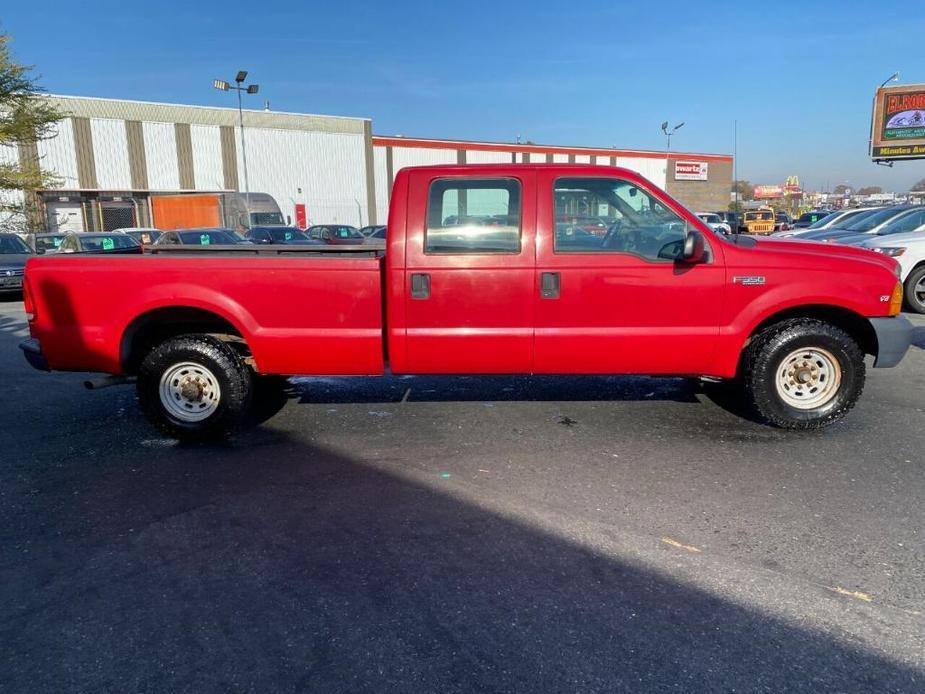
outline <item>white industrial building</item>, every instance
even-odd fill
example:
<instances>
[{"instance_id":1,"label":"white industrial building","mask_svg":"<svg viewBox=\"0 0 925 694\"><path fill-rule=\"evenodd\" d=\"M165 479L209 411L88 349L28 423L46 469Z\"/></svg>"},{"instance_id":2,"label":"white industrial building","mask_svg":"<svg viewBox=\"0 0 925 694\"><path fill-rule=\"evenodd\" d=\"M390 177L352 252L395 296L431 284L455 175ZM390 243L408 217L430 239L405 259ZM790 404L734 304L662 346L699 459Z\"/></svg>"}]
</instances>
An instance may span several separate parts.
<instances>
[{"instance_id":1,"label":"white industrial building","mask_svg":"<svg viewBox=\"0 0 925 694\"><path fill-rule=\"evenodd\" d=\"M304 205L306 224L336 222L358 225L386 223L389 195L395 174L405 166L451 163L571 162L624 166L641 174L693 206L705 209L724 209L731 181L732 159L729 155L672 154L669 160L663 152L373 136L371 119L246 110L243 114L249 191L271 194L286 217L297 222L296 206ZM218 108L94 98L54 96L48 98L68 116L57 125L57 135L31 146L0 147L0 161L32 161L59 178L55 186L37 195L37 225L49 229L92 230L151 224L151 197L164 194L244 191L244 163L237 109ZM675 179L673 166L677 163L702 162L703 177L699 180ZM5 192L5 202L15 201L13 193Z\"/></svg>"}]
</instances>

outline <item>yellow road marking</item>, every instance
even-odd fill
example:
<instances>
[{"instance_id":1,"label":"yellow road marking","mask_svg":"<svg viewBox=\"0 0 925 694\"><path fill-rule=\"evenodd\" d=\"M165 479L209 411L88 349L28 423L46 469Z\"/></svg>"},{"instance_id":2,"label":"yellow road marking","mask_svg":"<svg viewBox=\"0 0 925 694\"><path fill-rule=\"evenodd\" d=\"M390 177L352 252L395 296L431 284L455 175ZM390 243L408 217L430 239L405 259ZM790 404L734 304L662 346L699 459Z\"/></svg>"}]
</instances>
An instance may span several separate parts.
<instances>
[{"instance_id":1,"label":"yellow road marking","mask_svg":"<svg viewBox=\"0 0 925 694\"><path fill-rule=\"evenodd\" d=\"M663 537L660 541L673 547L685 550L689 552L696 553L700 553L702 550L694 546L681 543L668 537Z\"/></svg>"},{"instance_id":2,"label":"yellow road marking","mask_svg":"<svg viewBox=\"0 0 925 694\"><path fill-rule=\"evenodd\" d=\"M855 598L867 602L872 602L872 597L865 593L858 591L851 591L841 587L836 586L836 587L829 589L836 593L842 595Z\"/></svg>"}]
</instances>

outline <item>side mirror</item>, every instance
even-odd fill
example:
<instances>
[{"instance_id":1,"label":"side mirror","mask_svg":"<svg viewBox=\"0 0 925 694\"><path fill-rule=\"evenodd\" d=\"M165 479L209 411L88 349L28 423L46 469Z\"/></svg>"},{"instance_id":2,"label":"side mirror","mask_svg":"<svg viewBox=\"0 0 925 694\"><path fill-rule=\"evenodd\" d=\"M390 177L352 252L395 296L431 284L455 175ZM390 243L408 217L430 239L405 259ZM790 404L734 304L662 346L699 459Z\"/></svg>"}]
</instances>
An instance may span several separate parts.
<instances>
[{"instance_id":1,"label":"side mirror","mask_svg":"<svg viewBox=\"0 0 925 694\"><path fill-rule=\"evenodd\" d=\"M703 236L698 230L689 229L684 239L682 255L682 261L689 263L698 263L704 261L705 251L705 244Z\"/></svg>"}]
</instances>

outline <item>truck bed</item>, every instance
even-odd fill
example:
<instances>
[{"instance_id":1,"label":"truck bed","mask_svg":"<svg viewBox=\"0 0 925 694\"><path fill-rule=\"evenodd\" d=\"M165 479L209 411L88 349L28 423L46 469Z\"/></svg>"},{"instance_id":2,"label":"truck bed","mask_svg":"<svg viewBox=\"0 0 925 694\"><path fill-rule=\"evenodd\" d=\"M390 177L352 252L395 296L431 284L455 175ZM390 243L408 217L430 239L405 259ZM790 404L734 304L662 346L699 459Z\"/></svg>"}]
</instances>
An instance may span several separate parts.
<instances>
[{"instance_id":1,"label":"truck bed","mask_svg":"<svg viewBox=\"0 0 925 694\"><path fill-rule=\"evenodd\" d=\"M33 335L40 341L51 369L124 373L127 341L160 311L209 312L225 322L238 334L245 337L258 371L283 374L372 375L383 372L382 254L363 247L230 246L201 249L178 247L137 256L37 257L29 261L28 277L35 308Z\"/></svg>"}]
</instances>

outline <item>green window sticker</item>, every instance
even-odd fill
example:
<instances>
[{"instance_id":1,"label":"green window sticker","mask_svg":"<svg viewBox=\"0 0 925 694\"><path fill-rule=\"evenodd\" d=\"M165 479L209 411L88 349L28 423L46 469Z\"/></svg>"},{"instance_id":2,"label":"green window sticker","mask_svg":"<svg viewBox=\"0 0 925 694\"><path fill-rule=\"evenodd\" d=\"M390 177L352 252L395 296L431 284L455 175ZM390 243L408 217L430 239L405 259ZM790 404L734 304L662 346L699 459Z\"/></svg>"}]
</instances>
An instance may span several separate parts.
<instances>
[{"instance_id":1,"label":"green window sticker","mask_svg":"<svg viewBox=\"0 0 925 694\"><path fill-rule=\"evenodd\" d=\"M113 250L115 245L113 239L109 238L103 238L102 241L102 246L103 250Z\"/></svg>"},{"instance_id":2,"label":"green window sticker","mask_svg":"<svg viewBox=\"0 0 925 694\"><path fill-rule=\"evenodd\" d=\"M285 232L285 240L292 240L293 236L291 232Z\"/></svg>"},{"instance_id":3,"label":"green window sticker","mask_svg":"<svg viewBox=\"0 0 925 694\"><path fill-rule=\"evenodd\" d=\"M63 241L63 238L54 238L53 241L54 247L59 247Z\"/></svg>"},{"instance_id":4,"label":"green window sticker","mask_svg":"<svg viewBox=\"0 0 925 694\"><path fill-rule=\"evenodd\" d=\"M203 234L201 235L200 236L200 245L209 245L211 241L210 236L207 234Z\"/></svg>"}]
</instances>

